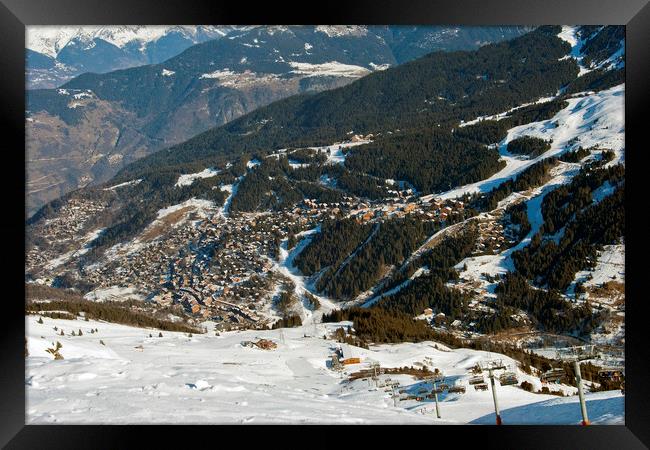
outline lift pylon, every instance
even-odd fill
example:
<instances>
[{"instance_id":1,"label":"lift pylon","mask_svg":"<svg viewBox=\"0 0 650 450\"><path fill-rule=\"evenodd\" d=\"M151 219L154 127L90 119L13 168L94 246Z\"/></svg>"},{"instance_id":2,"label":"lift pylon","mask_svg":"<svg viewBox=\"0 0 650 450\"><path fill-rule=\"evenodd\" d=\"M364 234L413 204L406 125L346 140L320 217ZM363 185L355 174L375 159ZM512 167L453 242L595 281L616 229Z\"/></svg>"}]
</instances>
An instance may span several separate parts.
<instances>
[{"instance_id":1,"label":"lift pylon","mask_svg":"<svg viewBox=\"0 0 650 450\"><path fill-rule=\"evenodd\" d=\"M597 348L593 345L587 345L585 346L576 346L557 349L556 354L557 359L569 362L573 362L574 366L575 378L579 396L582 416L582 425L589 425L590 423L588 417L585 399L584 396L580 366L580 361L597 358L598 356Z\"/></svg>"}]
</instances>

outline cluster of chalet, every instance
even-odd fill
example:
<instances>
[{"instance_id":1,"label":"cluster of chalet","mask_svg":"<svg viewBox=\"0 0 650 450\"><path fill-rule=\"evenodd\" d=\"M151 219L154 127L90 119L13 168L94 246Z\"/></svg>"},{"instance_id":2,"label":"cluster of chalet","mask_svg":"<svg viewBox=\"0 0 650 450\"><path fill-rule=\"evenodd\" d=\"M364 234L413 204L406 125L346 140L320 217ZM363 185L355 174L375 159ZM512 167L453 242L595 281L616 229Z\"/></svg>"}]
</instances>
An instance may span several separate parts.
<instances>
[{"instance_id":1,"label":"cluster of chalet","mask_svg":"<svg viewBox=\"0 0 650 450\"><path fill-rule=\"evenodd\" d=\"M486 221L478 221L479 233L479 237L476 242L475 253L478 254L494 254L499 253L515 243L516 241L512 227L505 227L501 221L495 220L490 220Z\"/></svg>"},{"instance_id":2,"label":"cluster of chalet","mask_svg":"<svg viewBox=\"0 0 650 450\"><path fill-rule=\"evenodd\" d=\"M52 248L47 248L37 245L26 253L26 267L27 271L43 265L67 251L65 245L74 245L74 237L82 239L83 235L82 231L89 217L91 217L106 208L106 202L83 200L72 198L61 206L57 213L53 218L45 220L39 227L38 233Z\"/></svg>"},{"instance_id":3,"label":"cluster of chalet","mask_svg":"<svg viewBox=\"0 0 650 450\"><path fill-rule=\"evenodd\" d=\"M360 222L366 222L378 219L395 218L400 218L408 215L412 215L424 220L433 220L443 222L455 215L462 215L464 211L464 202L455 199L445 200L436 199L432 200L415 200L407 197L371 205L364 203L359 203L350 211L349 215L356 218Z\"/></svg>"},{"instance_id":4,"label":"cluster of chalet","mask_svg":"<svg viewBox=\"0 0 650 450\"><path fill-rule=\"evenodd\" d=\"M145 233L128 244L119 244L108 250L104 259L81 268L84 280L99 289L113 287L132 288L145 296L147 300L162 307L181 305L186 312L199 319L220 321L236 327L250 327L265 323L263 311L268 305L277 287L277 272L275 268L280 242L288 237L289 228L306 230L312 228L324 218L353 217L360 221L399 217L409 214L418 214L432 219L445 220L448 216L464 211L462 202L452 200L424 199L417 200L405 190L389 201L366 202L352 197L344 197L342 201L333 203L318 202L313 199L305 199L291 210L272 214L256 213L231 215L227 220L215 210L204 210L199 221L190 220L195 213L188 212L171 226L145 237ZM55 242L67 239L77 244L77 250L83 240L85 220L105 207L104 203L72 200L64 205L64 212L46 224L49 231L48 238ZM46 275L54 275L76 270L77 261L73 258ZM55 257L50 255L41 261L31 252L32 265L43 264Z\"/></svg>"},{"instance_id":5,"label":"cluster of chalet","mask_svg":"<svg viewBox=\"0 0 650 450\"><path fill-rule=\"evenodd\" d=\"M119 258L89 274L88 278L101 285L128 285L135 283L151 294L148 299L162 306L180 304L188 313L207 319L228 320L234 323L255 323L261 320L256 310L272 286L265 276L273 267L272 257L277 253L280 240L286 238L286 226L299 224L298 220L290 215L282 218L270 215L250 215L244 214L225 221L218 214L204 220L197 226L190 223L174 228L160 240L154 241L123 258Z\"/></svg>"}]
</instances>

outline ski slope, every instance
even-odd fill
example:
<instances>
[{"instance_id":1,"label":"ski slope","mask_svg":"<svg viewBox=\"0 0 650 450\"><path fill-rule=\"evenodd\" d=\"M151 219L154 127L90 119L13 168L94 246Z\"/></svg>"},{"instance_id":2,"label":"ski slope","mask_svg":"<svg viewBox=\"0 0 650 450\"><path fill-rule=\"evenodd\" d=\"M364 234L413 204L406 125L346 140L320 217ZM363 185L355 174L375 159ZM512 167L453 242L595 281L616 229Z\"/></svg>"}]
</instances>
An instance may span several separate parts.
<instances>
[{"instance_id":1,"label":"ski slope","mask_svg":"<svg viewBox=\"0 0 650 450\"><path fill-rule=\"evenodd\" d=\"M614 165L624 161L625 136L624 113L624 102L625 86L623 84L592 94L580 93L584 95L568 99L568 106L560 111L551 119L527 124L511 128L502 142L498 144L501 159L506 162L506 166L498 172L486 179L450 190L437 196L443 199L455 198L466 194L488 192L506 181L515 177L524 170L539 161L551 156L558 156L566 151L576 149L580 146L587 148L596 146L602 149L609 149L615 151L615 158L607 164ZM507 143L522 136L531 136L552 141L551 149L535 158L510 154L507 150Z\"/></svg>"},{"instance_id":2,"label":"ski slope","mask_svg":"<svg viewBox=\"0 0 650 450\"><path fill-rule=\"evenodd\" d=\"M492 276L501 275L515 270L511 255L527 246L540 229L544 222L541 207L544 198L547 194L563 184L567 183L578 173L579 169L576 164L562 164L551 171L552 177L547 183L533 190L527 196L517 193L513 194L500 202L499 207L504 207L515 199L523 197L527 202L526 206L527 216L531 228L527 235L515 245L497 254L467 257L455 266L462 278L478 281L488 290L495 286L495 282L487 283L482 274L486 273Z\"/></svg>"},{"instance_id":3,"label":"ski slope","mask_svg":"<svg viewBox=\"0 0 650 450\"><path fill-rule=\"evenodd\" d=\"M578 76L582 76L592 70L588 68L583 64L584 55L582 55L582 49L587 39L580 39L578 36L578 31L579 27L575 26L567 26L565 25L557 36L571 45L571 52L566 56L575 59L579 67L579 72Z\"/></svg>"},{"instance_id":4,"label":"ski slope","mask_svg":"<svg viewBox=\"0 0 650 450\"><path fill-rule=\"evenodd\" d=\"M217 175L222 171L211 168L207 168L200 172L190 174L186 174L180 175L176 183L175 182L175 187L180 187L189 186L193 184L195 180L203 178L209 178Z\"/></svg>"},{"instance_id":5,"label":"ski slope","mask_svg":"<svg viewBox=\"0 0 650 450\"><path fill-rule=\"evenodd\" d=\"M318 227L296 234L296 237L301 239L290 252L287 248L288 246L288 239L283 239L280 244L279 257L277 262L269 258L272 264L273 270L292 281L295 286L294 292L298 297L300 301L300 307L298 312L304 325L312 324L320 320L323 314L339 308L333 300L318 294L314 288L308 281L308 277L304 276L299 269L294 266L294 261L298 254L306 248L314 237L312 236L320 231L320 224ZM320 306L319 310L314 311L306 305L308 304L307 293L318 299Z\"/></svg>"},{"instance_id":6,"label":"ski slope","mask_svg":"<svg viewBox=\"0 0 650 450\"><path fill-rule=\"evenodd\" d=\"M531 165L549 156L556 156L567 150L581 146L585 148L594 147L613 150L616 157L606 165L624 163L624 84L597 93L569 99L569 105L549 120L531 123L510 129L506 137L499 145L500 151L507 165L500 172L485 180L458 188L443 194L442 198L453 198L466 193L481 192L488 192L503 182L514 177ZM515 201L523 199L526 203L527 213L531 228L530 232L516 245L497 254L467 257L456 266L461 278L475 282L491 296L496 283L487 281L482 274L486 273L492 276L501 275L514 270L511 255L529 244L532 238L539 230L543 223L541 208L544 197L551 191L564 184L568 184L579 171L581 165L561 162L551 170L549 182L526 193L515 193L498 203L498 208L504 208ZM508 142L520 136L533 136L553 141L549 150L536 158L530 159L526 157L510 155L506 149ZM612 276L613 267L620 271L620 265L608 265L606 270L599 267L595 274L598 283ZM594 192L594 202L601 201L603 197L613 192L613 187L606 185ZM576 278L581 279L591 272L580 272Z\"/></svg>"},{"instance_id":7,"label":"ski slope","mask_svg":"<svg viewBox=\"0 0 650 450\"><path fill-rule=\"evenodd\" d=\"M189 337L183 333L162 332L163 337L158 337L158 331L93 321L42 318L43 324L37 323L38 316L28 315L26 321L29 355L26 359L26 420L28 424L132 424L155 423L178 424L239 423L420 424L491 423L493 419L492 392L476 391L469 386L466 394L444 394L440 395L441 419L436 419L432 401L400 401L395 407L389 393L368 385L368 380L345 381L345 375L368 366L369 361L376 361L385 367L410 366L429 357L447 376L450 383L467 383L468 369L481 360L501 356L467 349L450 350L443 345L429 342L371 346L369 350L342 344L344 357L360 357L363 363L346 366L344 376L328 368L326 361L338 344L322 335L350 322L312 325L282 330L226 332L216 337L207 322L209 333ZM498 386L498 392L504 423L555 423L578 424L581 412L575 396L562 398L527 392L513 386ZM590 418L595 423L624 423L623 399L617 391L587 395ZM275 350L242 347L241 341L269 338L279 345ZM424 384L406 375L393 375L410 394L418 391ZM61 341L63 360L56 361L44 350L57 341ZM520 373L520 380L528 379L539 389L539 380ZM83 330L83 336L70 336L70 331ZM65 330L65 336L58 335L55 327ZM98 333L90 334L90 328L98 328ZM565 393L574 389L565 385ZM513 360L502 357L509 364Z\"/></svg>"}]
</instances>

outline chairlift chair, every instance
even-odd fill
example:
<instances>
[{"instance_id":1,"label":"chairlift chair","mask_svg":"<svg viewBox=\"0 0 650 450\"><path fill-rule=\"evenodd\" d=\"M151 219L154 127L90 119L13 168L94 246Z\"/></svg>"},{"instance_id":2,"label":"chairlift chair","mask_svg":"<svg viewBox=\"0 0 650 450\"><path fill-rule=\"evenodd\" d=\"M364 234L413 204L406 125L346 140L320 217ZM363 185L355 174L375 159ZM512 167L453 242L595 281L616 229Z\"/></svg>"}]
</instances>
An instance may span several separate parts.
<instances>
[{"instance_id":1,"label":"chairlift chair","mask_svg":"<svg viewBox=\"0 0 650 450\"><path fill-rule=\"evenodd\" d=\"M598 374L599 378L610 381L617 381L621 379L622 377L622 371L618 369L611 369L607 368L609 369L602 369L598 371Z\"/></svg>"},{"instance_id":2,"label":"chairlift chair","mask_svg":"<svg viewBox=\"0 0 650 450\"><path fill-rule=\"evenodd\" d=\"M477 364L470 369L469 368L470 373L475 374L480 374L482 373L482 369L480 365L477 362Z\"/></svg>"},{"instance_id":3,"label":"chairlift chair","mask_svg":"<svg viewBox=\"0 0 650 450\"><path fill-rule=\"evenodd\" d=\"M445 376L442 372L438 371L436 371L431 375L428 376L424 379L430 382L434 382L438 383L444 381Z\"/></svg>"},{"instance_id":4,"label":"chairlift chair","mask_svg":"<svg viewBox=\"0 0 650 450\"><path fill-rule=\"evenodd\" d=\"M484 379L482 375L478 375L470 378L468 382L471 385L478 385L484 383Z\"/></svg>"},{"instance_id":5,"label":"chairlift chair","mask_svg":"<svg viewBox=\"0 0 650 450\"><path fill-rule=\"evenodd\" d=\"M565 373L564 369L560 368L552 368L541 375L540 380L543 382L553 382L558 383L564 377Z\"/></svg>"},{"instance_id":6,"label":"chairlift chair","mask_svg":"<svg viewBox=\"0 0 650 450\"><path fill-rule=\"evenodd\" d=\"M449 387L448 392L451 393L458 393L463 394L466 392L466 388L463 386L451 386L453 387Z\"/></svg>"},{"instance_id":7,"label":"chairlift chair","mask_svg":"<svg viewBox=\"0 0 650 450\"><path fill-rule=\"evenodd\" d=\"M558 359L570 361L573 360L583 360L596 358L599 354L595 346L596 345L587 345L583 346L580 346L564 348L560 348L556 350L556 358Z\"/></svg>"},{"instance_id":8,"label":"chairlift chair","mask_svg":"<svg viewBox=\"0 0 650 450\"><path fill-rule=\"evenodd\" d=\"M501 374L499 378L500 384L503 386L511 385L515 385L519 382L518 381L516 374L513 372L506 372L502 374Z\"/></svg>"}]
</instances>

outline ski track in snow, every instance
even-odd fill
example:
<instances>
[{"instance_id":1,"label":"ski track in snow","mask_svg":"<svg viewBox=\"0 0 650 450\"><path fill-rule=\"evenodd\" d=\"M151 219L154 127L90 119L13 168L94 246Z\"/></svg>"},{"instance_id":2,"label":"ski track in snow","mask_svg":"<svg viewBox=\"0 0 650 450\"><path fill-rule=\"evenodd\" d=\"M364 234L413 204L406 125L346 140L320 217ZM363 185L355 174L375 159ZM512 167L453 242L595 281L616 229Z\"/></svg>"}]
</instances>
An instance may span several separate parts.
<instances>
[{"instance_id":1,"label":"ski track in snow","mask_svg":"<svg viewBox=\"0 0 650 450\"><path fill-rule=\"evenodd\" d=\"M421 276L429 273L429 270L425 267L421 267L414 272L409 278L401 283L397 286L381 294L377 295L366 301L362 305L362 307L366 308L371 306L383 298L392 296L408 286L413 280Z\"/></svg>"},{"instance_id":2,"label":"ski track in snow","mask_svg":"<svg viewBox=\"0 0 650 450\"><path fill-rule=\"evenodd\" d=\"M241 175L233 185L227 185L220 187L224 190L229 191L229 196L225 199L224 204L221 208L219 208L218 214L222 217L226 217L230 215L230 209L233 197L237 194L237 192L239 185L245 176L246 175Z\"/></svg>"},{"instance_id":3,"label":"ski track in snow","mask_svg":"<svg viewBox=\"0 0 650 450\"><path fill-rule=\"evenodd\" d=\"M339 274L356 255L372 240L380 229L380 223L375 223L370 233L366 239L343 261L337 270L334 276L338 276Z\"/></svg>"}]
</instances>

